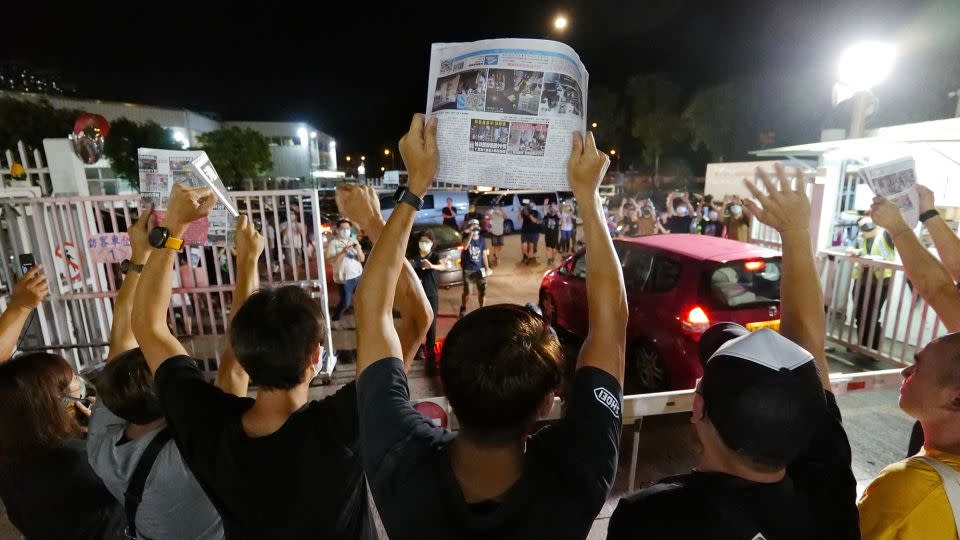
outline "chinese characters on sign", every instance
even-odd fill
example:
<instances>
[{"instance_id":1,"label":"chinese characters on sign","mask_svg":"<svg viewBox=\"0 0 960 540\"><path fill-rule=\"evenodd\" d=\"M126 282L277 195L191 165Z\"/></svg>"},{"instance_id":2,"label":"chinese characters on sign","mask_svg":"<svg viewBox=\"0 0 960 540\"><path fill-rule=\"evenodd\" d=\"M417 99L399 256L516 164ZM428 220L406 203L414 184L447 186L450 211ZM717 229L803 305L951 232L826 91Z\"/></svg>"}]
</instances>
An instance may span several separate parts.
<instances>
[{"instance_id":1,"label":"chinese characters on sign","mask_svg":"<svg viewBox=\"0 0 960 540\"><path fill-rule=\"evenodd\" d=\"M124 232L118 233L97 233L89 235L87 239L88 252L91 260L98 262L109 263L119 263L131 257L132 251L128 234Z\"/></svg>"}]
</instances>

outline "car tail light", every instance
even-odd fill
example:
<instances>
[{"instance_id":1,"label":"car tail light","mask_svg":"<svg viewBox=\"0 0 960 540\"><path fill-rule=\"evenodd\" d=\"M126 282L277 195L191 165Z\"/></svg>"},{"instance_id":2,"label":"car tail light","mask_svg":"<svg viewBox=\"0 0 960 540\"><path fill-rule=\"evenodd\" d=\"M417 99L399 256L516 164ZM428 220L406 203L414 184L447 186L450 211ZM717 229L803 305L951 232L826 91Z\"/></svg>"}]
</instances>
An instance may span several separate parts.
<instances>
[{"instance_id":1,"label":"car tail light","mask_svg":"<svg viewBox=\"0 0 960 540\"><path fill-rule=\"evenodd\" d=\"M762 261L749 261L745 263L745 269L749 271L761 271L765 269L765 262L761 260Z\"/></svg>"},{"instance_id":2,"label":"car tail light","mask_svg":"<svg viewBox=\"0 0 960 540\"><path fill-rule=\"evenodd\" d=\"M702 307L696 306L688 311L681 320L681 327L684 332L697 342L701 336L710 326L711 322L709 317Z\"/></svg>"}]
</instances>

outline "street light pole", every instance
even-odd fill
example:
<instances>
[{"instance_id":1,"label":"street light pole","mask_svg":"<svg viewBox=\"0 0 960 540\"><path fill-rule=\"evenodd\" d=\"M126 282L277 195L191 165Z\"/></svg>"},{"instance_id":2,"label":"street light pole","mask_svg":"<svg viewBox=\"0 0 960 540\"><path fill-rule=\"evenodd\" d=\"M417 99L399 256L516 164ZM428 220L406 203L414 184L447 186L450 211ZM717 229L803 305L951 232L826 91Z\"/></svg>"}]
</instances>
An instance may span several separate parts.
<instances>
[{"instance_id":1,"label":"street light pole","mask_svg":"<svg viewBox=\"0 0 960 540\"><path fill-rule=\"evenodd\" d=\"M849 133L847 139L853 139L860 138L863 136L870 97L869 91L859 91L853 96L851 122Z\"/></svg>"}]
</instances>

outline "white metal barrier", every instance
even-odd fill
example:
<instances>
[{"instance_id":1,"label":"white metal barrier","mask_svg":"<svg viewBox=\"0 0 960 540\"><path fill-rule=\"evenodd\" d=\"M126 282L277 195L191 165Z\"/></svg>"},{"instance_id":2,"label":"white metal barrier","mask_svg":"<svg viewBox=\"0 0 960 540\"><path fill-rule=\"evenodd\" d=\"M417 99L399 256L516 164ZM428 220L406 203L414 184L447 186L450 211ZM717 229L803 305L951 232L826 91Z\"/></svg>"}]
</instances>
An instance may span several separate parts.
<instances>
[{"instance_id":1,"label":"white metal barrier","mask_svg":"<svg viewBox=\"0 0 960 540\"><path fill-rule=\"evenodd\" d=\"M10 187L19 188L28 188L32 185L35 178L41 189L42 194L50 194L50 177L49 168L44 164L42 155L38 148L32 151L33 164L30 163L31 154L29 154L23 142L19 141L17 145L17 152L19 159L15 159L12 151L7 149L0 158L0 181L10 175L14 163L18 163L23 167L26 174L25 181L10 180ZM4 186L0 186L1 191Z\"/></svg>"},{"instance_id":2,"label":"white metal barrier","mask_svg":"<svg viewBox=\"0 0 960 540\"><path fill-rule=\"evenodd\" d=\"M0 278L9 290L19 274L18 255L31 252L45 266L52 295L40 308L36 327L32 329L23 349L62 351L80 371L94 366L104 360L112 316L112 301L121 282L119 267L122 240L110 242L119 248L112 262L102 262L93 256L99 236L126 232L138 216L138 195L71 197L0 200L2 227L0 234ZM316 190L233 192L229 193L240 210L250 215L265 237L265 251L260 263L261 282L266 285L297 285L305 288L320 301L328 325L326 349L328 356L323 372L328 379L336 363L329 324L328 294L323 253L323 223ZM235 276L234 257L229 246L189 246L178 257L173 277L173 291L167 320L175 335L187 341L190 352L199 358L219 360L219 340L225 333ZM210 361L204 367L209 371L215 369Z\"/></svg>"},{"instance_id":3,"label":"white metal barrier","mask_svg":"<svg viewBox=\"0 0 960 540\"><path fill-rule=\"evenodd\" d=\"M623 425L633 425L633 440L628 493L634 491L639 451L639 435L644 417L688 412L692 412L695 391L691 389L676 391L624 396L622 419ZM902 381L901 369L845 374L831 374L831 392L838 397L855 392L899 388ZM454 412L445 397L432 397L414 401L415 403L431 402L441 407L447 416L449 428L453 430L460 429ZM544 421L553 421L561 419L561 400L557 397L549 415L540 419Z\"/></svg>"},{"instance_id":4,"label":"white metal barrier","mask_svg":"<svg viewBox=\"0 0 960 540\"><path fill-rule=\"evenodd\" d=\"M825 299L827 317L826 334L829 341L866 356L903 365L912 363L914 354L927 343L948 333L936 313L918 294L909 282L901 264L848 255L839 252L825 251L817 256Z\"/></svg>"}]
</instances>

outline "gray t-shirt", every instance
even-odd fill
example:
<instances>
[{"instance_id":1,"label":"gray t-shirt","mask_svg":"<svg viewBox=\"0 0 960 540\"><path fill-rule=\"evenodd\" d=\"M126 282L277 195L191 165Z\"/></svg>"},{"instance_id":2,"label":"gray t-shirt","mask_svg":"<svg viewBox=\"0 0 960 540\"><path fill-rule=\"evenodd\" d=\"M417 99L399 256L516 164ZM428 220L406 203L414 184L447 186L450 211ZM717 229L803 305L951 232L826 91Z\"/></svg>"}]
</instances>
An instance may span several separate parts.
<instances>
[{"instance_id":1,"label":"gray t-shirt","mask_svg":"<svg viewBox=\"0 0 960 540\"><path fill-rule=\"evenodd\" d=\"M136 522L139 537L153 539L176 538L219 539L224 537L220 516L184 462L175 443L172 439L161 450L147 478L141 503L138 508ZM159 430L120 444L127 422L113 413L103 403L97 403L90 420L87 442L87 452L90 465L113 496L122 502L130 479L140 457Z\"/></svg>"}]
</instances>

